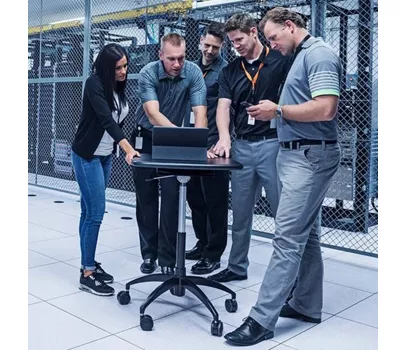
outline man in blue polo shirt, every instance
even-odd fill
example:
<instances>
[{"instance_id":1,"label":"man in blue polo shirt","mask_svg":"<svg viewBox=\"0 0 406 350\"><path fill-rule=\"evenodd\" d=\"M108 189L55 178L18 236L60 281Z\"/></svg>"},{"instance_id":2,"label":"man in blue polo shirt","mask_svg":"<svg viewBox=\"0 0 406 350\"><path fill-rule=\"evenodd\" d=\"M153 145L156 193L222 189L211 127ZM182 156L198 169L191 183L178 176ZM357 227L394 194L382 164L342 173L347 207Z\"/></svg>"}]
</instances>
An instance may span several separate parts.
<instances>
[{"instance_id":1,"label":"man in blue polo shirt","mask_svg":"<svg viewBox=\"0 0 406 350\"><path fill-rule=\"evenodd\" d=\"M135 148L143 153L152 153L152 131L153 126L181 127L187 110L191 106L195 116L195 127L207 127L206 104L206 88L200 68L195 63L185 60L185 39L178 34L170 33L161 38L160 60L148 64L139 72L139 96L141 100L141 104L136 111L136 124L132 139ZM158 176L155 169L133 168L133 175L136 191L136 216L140 235L141 253L144 260L140 268L143 273L151 273L155 271L157 258L163 274L173 274L176 256L176 239L178 220L178 183L175 177L160 180L161 200L160 220L158 220L158 205L159 201L158 186L158 181L144 181Z\"/></svg>"},{"instance_id":2,"label":"man in blue polo shirt","mask_svg":"<svg viewBox=\"0 0 406 350\"><path fill-rule=\"evenodd\" d=\"M340 162L340 150L337 140L337 120L336 116L339 97L342 70L340 60L334 50L321 39L310 36L300 15L287 9L279 7L268 12L262 20L260 25L273 48L280 51L284 55L290 55L293 51L293 62L282 89L278 105L268 100L262 100L255 106L248 108L248 112L257 120L271 120L277 117L278 137L281 145L277 162L279 176L281 183L281 193L276 220L276 230L273 242L274 250L260 289L257 302L242 325L224 337L234 345L253 345L263 340L272 338L278 317L296 318L305 322L320 323L322 307L323 267L320 245L320 212L324 198ZM297 285L290 300L285 302L297 276Z\"/></svg>"}]
</instances>

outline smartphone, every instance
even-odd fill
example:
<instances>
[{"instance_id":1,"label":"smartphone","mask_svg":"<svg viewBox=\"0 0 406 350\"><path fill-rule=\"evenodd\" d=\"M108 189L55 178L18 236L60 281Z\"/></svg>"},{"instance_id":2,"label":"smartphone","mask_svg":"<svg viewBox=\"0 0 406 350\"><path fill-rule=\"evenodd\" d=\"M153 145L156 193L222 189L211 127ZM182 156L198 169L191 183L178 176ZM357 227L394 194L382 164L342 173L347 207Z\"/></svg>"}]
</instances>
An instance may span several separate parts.
<instances>
[{"instance_id":1,"label":"smartphone","mask_svg":"<svg viewBox=\"0 0 406 350\"><path fill-rule=\"evenodd\" d=\"M246 101L242 101L241 104L242 106L247 108L253 106L253 104L249 103Z\"/></svg>"}]
</instances>

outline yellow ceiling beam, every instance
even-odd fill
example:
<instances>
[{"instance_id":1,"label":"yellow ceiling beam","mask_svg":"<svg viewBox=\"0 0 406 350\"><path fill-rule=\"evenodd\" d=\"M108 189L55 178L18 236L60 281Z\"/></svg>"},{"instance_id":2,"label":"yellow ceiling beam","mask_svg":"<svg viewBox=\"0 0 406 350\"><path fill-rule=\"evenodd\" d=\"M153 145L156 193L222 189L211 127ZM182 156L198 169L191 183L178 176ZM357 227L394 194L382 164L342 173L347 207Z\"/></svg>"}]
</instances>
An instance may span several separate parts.
<instances>
[{"instance_id":1,"label":"yellow ceiling beam","mask_svg":"<svg viewBox=\"0 0 406 350\"><path fill-rule=\"evenodd\" d=\"M193 7L192 6L193 0L188 0L184 1L180 1L166 4L160 4L146 8L142 8L140 9L123 11L112 13L94 16L92 18L92 24L97 24L113 20L114 21L136 18L146 14L151 15L161 14L169 12L185 12ZM77 27L82 25L82 21L78 20L74 20L72 21L52 24L42 25L42 32L58 29ZM28 35L40 33L41 29L41 26L36 26L28 28Z\"/></svg>"}]
</instances>

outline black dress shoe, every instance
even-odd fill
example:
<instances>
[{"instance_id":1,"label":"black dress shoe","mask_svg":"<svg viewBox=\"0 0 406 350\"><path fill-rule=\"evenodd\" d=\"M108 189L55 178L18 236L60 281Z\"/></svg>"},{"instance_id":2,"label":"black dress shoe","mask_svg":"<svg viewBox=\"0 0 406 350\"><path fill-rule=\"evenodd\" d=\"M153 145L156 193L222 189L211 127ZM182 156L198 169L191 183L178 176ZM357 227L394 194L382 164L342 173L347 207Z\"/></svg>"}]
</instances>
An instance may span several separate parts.
<instances>
[{"instance_id":1,"label":"black dress shoe","mask_svg":"<svg viewBox=\"0 0 406 350\"><path fill-rule=\"evenodd\" d=\"M224 337L229 343L236 345L244 346L248 346L256 344L264 340L273 338L274 332L267 329L263 327L251 317L247 317L242 325L232 332L226 334Z\"/></svg>"},{"instance_id":2,"label":"black dress shoe","mask_svg":"<svg viewBox=\"0 0 406 350\"><path fill-rule=\"evenodd\" d=\"M194 274L205 274L210 273L219 268L220 268L220 262L218 261L211 261L210 259L206 258L201 258L198 262L191 267L191 272Z\"/></svg>"},{"instance_id":3,"label":"black dress shoe","mask_svg":"<svg viewBox=\"0 0 406 350\"><path fill-rule=\"evenodd\" d=\"M203 249L202 249L196 245L196 246L191 249L186 251L185 254L185 259L190 260L197 260L201 259L203 251Z\"/></svg>"},{"instance_id":4,"label":"black dress shoe","mask_svg":"<svg viewBox=\"0 0 406 350\"><path fill-rule=\"evenodd\" d=\"M157 267L155 260L148 258L143 260L145 261L141 264L140 269L142 273L146 274L150 274L154 272Z\"/></svg>"},{"instance_id":5,"label":"black dress shoe","mask_svg":"<svg viewBox=\"0 0 406 350\"><path fill-rule=\"evenodd\" d=\"M247 279L247 275L238 275L227 268L222 271L214 275L208 276L207 278L214 281L219 282L227 282L235 280L245 280Z\"/></svg>"},{"instance_id":6,"label":"black dress shoe","mask_svg":"<svg viewBox=\"0 0 406 350\"><path fill-rule=\"evenodd\" d=\"M174 275L174 269L173 267L163 266L161 268L161 273L163 274L170 275Z\"/></svg>"},{"instance_id":7,"label":"black dress shoe","mask_svg":"<svg viewBox=\"0 0 406 350\"><path fill-rule=\"evenodd\" d=\"M286 303L282 308L279 316L281 317L298 319L307 322L313 323L317 323L317 324L321 323L321 318L313 318L302 314L293 309L290 305Z\"/></svg>"}]
</instances>

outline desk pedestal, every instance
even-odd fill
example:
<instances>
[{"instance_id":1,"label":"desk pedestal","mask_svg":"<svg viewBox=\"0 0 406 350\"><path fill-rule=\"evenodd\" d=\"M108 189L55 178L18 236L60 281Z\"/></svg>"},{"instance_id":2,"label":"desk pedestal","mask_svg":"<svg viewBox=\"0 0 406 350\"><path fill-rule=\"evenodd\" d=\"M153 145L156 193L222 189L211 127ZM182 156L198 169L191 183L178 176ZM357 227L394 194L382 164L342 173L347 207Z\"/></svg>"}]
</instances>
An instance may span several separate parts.
<instances>
[{"instance_id":1,"label":"desk pedestal","mask_svg":"<svg viewBox=\"0 0 406 350\"><path fill-rule=\"evenodd\" d=\"M213 319L211 326L211 334L217 336L222 336L223 328L223 324L219 319L219 315L211 302L204 293L197 285L215 288L231 294L231 299L225 300L225 307L228 312L235 312L238 307L236 299L236 293L229 288L219 283L203 277L186 275L185 261L186 221L186 183L190 180L190 176L176 176L180 184L179 191L179 209L175 272L174 275L154 274L141 277L131 281L126 284L126 290L118 293L117 298L121 305L126 305L131 301L130 292L130 286L136 284L146 282L163 282L149 295L147 299L140 307L140 325L142 330L149 331L153 329L153 318L145 313L146 308L157 298L169 289L172 295L183 297L186 289L196 296L207 308L211 312Z\"/></svg>"}]
</instances>

